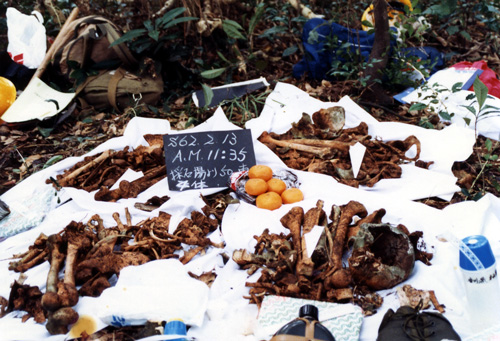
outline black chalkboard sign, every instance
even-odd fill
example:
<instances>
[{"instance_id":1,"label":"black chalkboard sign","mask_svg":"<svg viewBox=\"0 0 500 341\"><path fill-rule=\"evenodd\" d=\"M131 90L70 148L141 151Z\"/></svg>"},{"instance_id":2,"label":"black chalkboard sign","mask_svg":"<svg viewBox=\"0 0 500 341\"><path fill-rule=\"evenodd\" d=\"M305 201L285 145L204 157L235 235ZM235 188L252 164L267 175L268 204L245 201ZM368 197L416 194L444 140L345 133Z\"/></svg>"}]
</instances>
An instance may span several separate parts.
<instances>
[{"instance_id":1,"label":"black chalkboard sign","mask_svg":"<svg viewBox=\"0 0 500 341\"><path fill-rule=\"evenodd\" d=\"M216 188L228 186L230 175L234 172L247 170L255 164L255 157L250 129L237 130L171 134L163 135L165 158L168 182L170 189L180 191L191 189Z\"/></svg>"}]
</instances>

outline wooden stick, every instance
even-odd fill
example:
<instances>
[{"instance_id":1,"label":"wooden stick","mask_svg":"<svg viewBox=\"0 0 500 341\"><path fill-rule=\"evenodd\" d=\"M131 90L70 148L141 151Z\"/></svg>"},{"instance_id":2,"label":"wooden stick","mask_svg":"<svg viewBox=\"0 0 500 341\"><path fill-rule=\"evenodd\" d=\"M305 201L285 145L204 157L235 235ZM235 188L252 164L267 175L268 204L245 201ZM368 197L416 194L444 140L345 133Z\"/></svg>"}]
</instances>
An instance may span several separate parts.
<instances>
[{"instance_id":1,"label":"wooden stick","mask_svg":"<svg viewBox=\"0 0 500 341\"><path fill-rule=\"evenodd\" d=\"M32 78L31 81L36 78L40 78L46 69L55 52L57 48L60 44L60 41L65 35L68 30L69 24L77 18L79 11L78 7L75 7L70 14L59 32L56 38L50 47L40 65L37 69Z\"/></svg>"}]
</instances>

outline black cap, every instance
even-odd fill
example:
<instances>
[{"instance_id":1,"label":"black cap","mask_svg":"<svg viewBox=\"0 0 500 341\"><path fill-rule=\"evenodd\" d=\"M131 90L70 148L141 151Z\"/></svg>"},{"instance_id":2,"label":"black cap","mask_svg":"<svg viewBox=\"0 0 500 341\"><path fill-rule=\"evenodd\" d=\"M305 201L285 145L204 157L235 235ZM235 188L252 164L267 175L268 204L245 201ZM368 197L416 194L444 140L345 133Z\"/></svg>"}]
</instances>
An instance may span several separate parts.
<instances>
[{"instance_id":1,"label":"black cap","mask_svg":"<svg viewBox=\"0 0 500 341\"><path fill-rule=\"evenodd\" d=\"M319 312L317 307L313 305L303 305L299 310L299 317L310 317L314 320L319 320Z\"/></svg>"}]
</instances>

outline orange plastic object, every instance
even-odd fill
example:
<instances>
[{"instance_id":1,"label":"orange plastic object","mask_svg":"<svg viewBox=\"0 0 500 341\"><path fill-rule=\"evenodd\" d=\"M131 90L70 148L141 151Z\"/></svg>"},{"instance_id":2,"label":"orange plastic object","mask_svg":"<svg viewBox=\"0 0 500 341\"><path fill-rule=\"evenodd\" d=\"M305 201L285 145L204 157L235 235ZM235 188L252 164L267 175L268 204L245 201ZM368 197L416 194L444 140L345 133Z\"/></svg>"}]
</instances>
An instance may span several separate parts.
<instances>
[{"instance_id":1,"label":"orange plastic object","mask_svg":"<svg viewBox=\"0 0 500 341\"><path fill-rule=\"evenodd\" d=\"M0 116L4 114L7 109L12 105L16 99L16 89L14 85L9 79L2 77L0 77Z\"/></svg>"}]
</instances>

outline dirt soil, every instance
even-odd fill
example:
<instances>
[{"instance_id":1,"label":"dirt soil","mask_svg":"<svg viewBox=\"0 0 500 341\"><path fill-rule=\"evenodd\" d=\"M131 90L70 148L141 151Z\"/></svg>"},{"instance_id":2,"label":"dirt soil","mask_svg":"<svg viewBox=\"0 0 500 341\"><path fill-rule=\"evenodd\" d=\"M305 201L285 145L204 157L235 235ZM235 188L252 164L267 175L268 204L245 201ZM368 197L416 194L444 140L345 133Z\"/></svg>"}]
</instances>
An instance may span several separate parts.
<instances>
[{"instance_id":1,"label":"dirt soil","mask_svg":"<svg viewBox=\"0 0 500 341\"><path fill-rule=\"evenodd\" d=\"M144 107L130 108L123 113L117 113L112 110L100 111L84 109L78 104L60 124L55 119L43 122L33 122L20 126L0 125L0 195L32 174L64 158L82 155L109 139L121 135L128 121L135 116L151 117L168 119L176 129L182 129L191 124L199 124L212 115L214 109L204 110L195 107L190 96L193 91L201 89L201 83L212 86L264 77L271 84L270 88L242 97L239 106L232 102L222 107L234 123L242 124L250 118L258 116L266 96L278 81L291 83L322 101L337 101L347 94L380 121L398 121L410 124L418 124L424 118L436 127L440 126L437 118L426 112L410 113L407 105L394 104L382 106L359 99L364 89L357 80L318 81L305 78L297 79L292 76L292 67L304 56L301 44L301 30L304 20L294 20L300 18L298 11L282 1L269 1L269 7L274 7L273 17L263 17L256 25L251 47L247 42L231 43L220 27L205 35L197 33L194 24L183 24L181 37L169 46L152 56L156 62L160 62L165 83L165 91L162 101L155 107ZM450 35L442 25L433 26L433 30L425 35L425 45L434 47L450 57L446 61L447 67L459 61L487 60L488 64L497 74L500 70L500 59L494 44L485 44L486 40L498 35L486 29L482 22L470 21L467 27L470 40L459 34ZM500 147L493 142L493 150L487 151L486 139L480 137L469 160L455 164L453 169L464 191L455 194L451 202L445 202L434 197L422 201L435 207L443 207L451 203L479 197L486 192L500 195L500 179L499 162L493 159L482 169L485 154L495 155L500 153ZM126 30L138 28L159 9L155 1L122 2L125 9L118 11L113 7L101 5L104 1L96 2L80 0L74 2L79 6L80 16L98 14L105 16ZM237 5L225 5L220 1L212 10L211 19L229 19L240 22L251 17L254 9L243 2ZM222 65L219 53L241 63L232 63L233 68L223 76L213 79L202 78L199 74L200 59L206 65ZM350 21L351 28L359 28L363 6L344 6L344 18L355 18ZM309 3L313 12L329 17L325 1L316 0ZM267 30L279 26L286 26L279 35L271 39L257 37ZM55 39L58 27L47 31L50 40ZM48 82L53 82L50 68L42 78ZM293 54L283 53L293 45L299 48ZM60 90L69 90L69 85L59 83ZM192 7L193 15L199 16L200 10ZM246 104L257 98L255 106ZM50 9L41 7L46 16ZM395 94L393 89L387 91L390 96ZM150 60L146 60L145 65L152 65ZM281 22L275 19L279 17L284 18ZM7 36L4 30L0 35Z\"/></svg>"}]
</instances>

